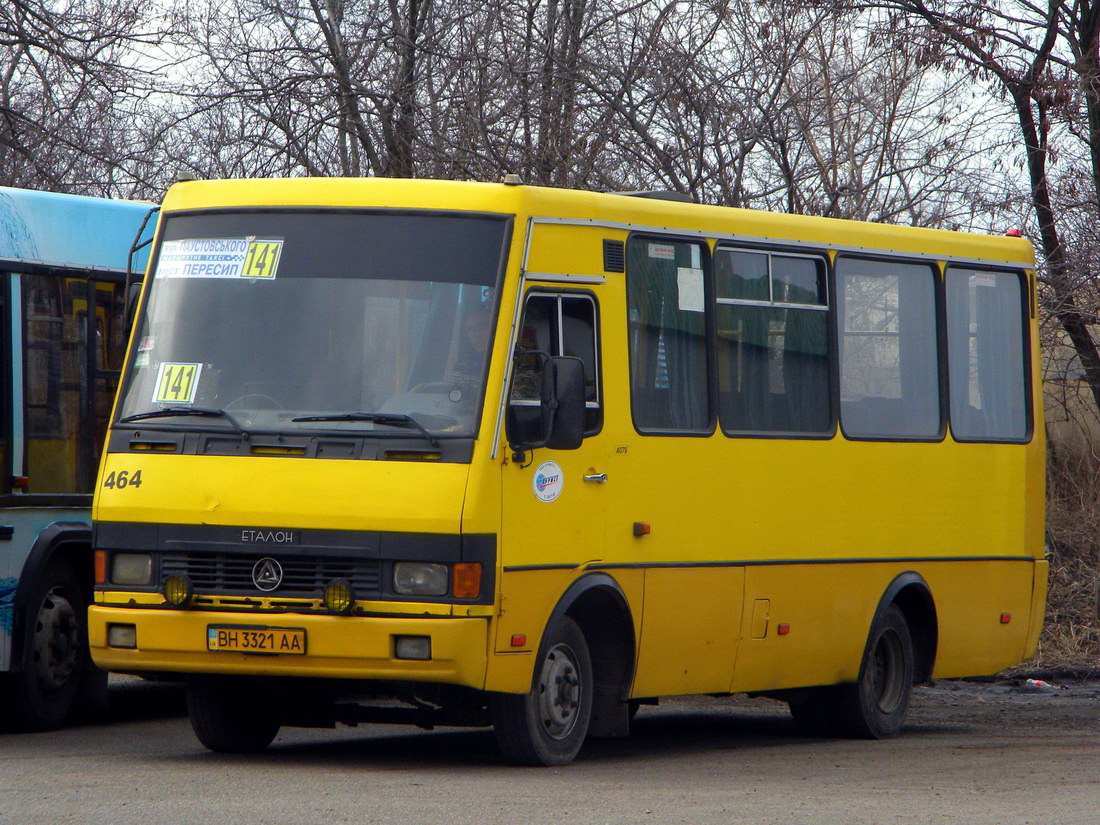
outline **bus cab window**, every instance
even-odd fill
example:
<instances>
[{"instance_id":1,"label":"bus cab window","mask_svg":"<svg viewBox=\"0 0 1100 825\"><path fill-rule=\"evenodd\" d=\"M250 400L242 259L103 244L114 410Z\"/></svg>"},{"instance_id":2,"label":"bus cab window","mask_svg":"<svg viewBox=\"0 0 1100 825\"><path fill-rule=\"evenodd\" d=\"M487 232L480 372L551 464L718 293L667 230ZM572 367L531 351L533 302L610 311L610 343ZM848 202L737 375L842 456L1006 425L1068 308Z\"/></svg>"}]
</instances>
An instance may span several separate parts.
<instances>
[{"instance_id":1,"label":"bus cab window","mask_svg":"<svg viewBox=\"0 0 1100 825\"><path fill-rule=\"evenodd\" d=\"M534 441L540 426L539 404L542 364L547 356L571 356L580 358L584 366L586 409L585 432L589 435L599 430L602 417L598 373L598 337L595 301L587 295L555 295L534 293L528 296L516 348L509 408L510 431L513 441Z\"/></svg>"}]
</instances>

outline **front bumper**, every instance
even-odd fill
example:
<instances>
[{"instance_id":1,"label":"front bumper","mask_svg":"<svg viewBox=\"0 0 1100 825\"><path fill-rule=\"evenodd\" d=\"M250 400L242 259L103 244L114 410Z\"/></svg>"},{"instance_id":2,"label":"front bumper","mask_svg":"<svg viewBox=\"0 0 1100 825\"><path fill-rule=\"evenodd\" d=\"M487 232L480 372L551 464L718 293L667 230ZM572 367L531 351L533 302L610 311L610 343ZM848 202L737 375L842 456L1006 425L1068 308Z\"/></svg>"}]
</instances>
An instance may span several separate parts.
<instances>
[{"instance_id":1,"label":"front bumper","mask_svg":"<svg viewBox=\"0 0 1100 825\"><path fill-rule=\"evenodd\" d=\"M235 612L126 608L93 605L89 609L90 646L94 662L103 669L124 672L161 673L196 673L390 680L453 684L482 689L485 685L489 627L488 618L448 617L352 617L291 614L245 615ZM207 625L231 625L241 627L305 628L307 653L301 656L209 651L206 647ZM401 660L394 658L394 635L431 636L432 659L425 661ZM136 626L137 648L131 649L107 646L108 624L130 624Z\"/></svg>"}]
</instances>

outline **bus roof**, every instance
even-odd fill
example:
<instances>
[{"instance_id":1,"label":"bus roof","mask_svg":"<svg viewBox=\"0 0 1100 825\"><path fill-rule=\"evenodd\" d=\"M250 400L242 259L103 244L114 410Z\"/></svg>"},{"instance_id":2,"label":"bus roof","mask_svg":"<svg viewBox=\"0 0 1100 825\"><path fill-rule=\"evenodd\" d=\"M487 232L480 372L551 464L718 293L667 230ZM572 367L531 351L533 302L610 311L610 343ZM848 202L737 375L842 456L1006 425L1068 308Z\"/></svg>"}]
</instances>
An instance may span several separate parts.
<instances>
[{"instance_id":1,"label":"bus roof","mask_svg":"<svg viewBox=\"0 0 1100 825\"><path fill-rule=\"evenodd\" d=\"M641 231L654 231L779 243L793 241L822 248L876 252L935 252L950 257L1013 263L1030 268L1034 266L1033 246L1024 238L971 233L696 204L653 198L526 185L413 179L363 178L291 178L188 181L171 186L163 204L165 211L219 208L273 207L435 209L492 212Z\"/></svg>"},{"instance_id":2,"label":"bus roof","mask_svg":"<svg viewBox=\"0 0 1100 825\"><path fill-rule=\"evenodd\" d=\"M154 204L0 187L0 263L87 269L125 272L130 251L140 227ZM136 272L143 272L148 259L148 246L134 255L133 267ZM142 234L142 241L151 238L156 222L150 219Z\"/></svg>"}]
</instances>

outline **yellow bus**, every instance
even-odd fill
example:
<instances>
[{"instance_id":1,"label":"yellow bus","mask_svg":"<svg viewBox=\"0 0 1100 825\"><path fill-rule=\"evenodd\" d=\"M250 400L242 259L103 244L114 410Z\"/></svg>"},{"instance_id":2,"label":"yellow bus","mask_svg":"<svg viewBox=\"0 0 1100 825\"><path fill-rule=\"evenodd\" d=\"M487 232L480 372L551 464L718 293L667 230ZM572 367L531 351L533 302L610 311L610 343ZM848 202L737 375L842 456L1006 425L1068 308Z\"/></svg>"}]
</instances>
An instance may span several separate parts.
<instances>
[{"instance_id":1,"label":"yellow bus","mask_svg":"<svg viewBox=\"0 0 1100 825\"><path fill-rule=\"evenodd\" d=\"M549 766L571 762L587 736L623 736L638 705L672 695L753 692L785 700L803 733L879 738L901 730L914 682L996 672L1031 655L1042 623L1047 573L1043 543L1044 454L1032 247L1024 240L713 207L660 198L487 183L372 179L182 181L168 191L97 486L93 515L98 582L88 624L94 660L106 670L185 677L192 725L205 747L228 752L264 750L282 727L378 721L491 726L506 759Z\"/></svg>"}]
</instances>

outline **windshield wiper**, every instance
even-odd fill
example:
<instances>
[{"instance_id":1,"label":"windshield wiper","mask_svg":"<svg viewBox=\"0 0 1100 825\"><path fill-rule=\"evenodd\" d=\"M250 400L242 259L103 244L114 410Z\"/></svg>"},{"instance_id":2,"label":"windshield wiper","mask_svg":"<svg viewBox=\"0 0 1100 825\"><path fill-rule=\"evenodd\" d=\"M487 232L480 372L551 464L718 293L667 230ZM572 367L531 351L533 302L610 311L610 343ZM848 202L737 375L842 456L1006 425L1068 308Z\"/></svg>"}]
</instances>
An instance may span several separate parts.
<instances>
[{"instance_id":1,"label":"windshield wiper","mask_svg":"<svg viewBox=\"0 0 1100 825\"><path fill-rule=\"evenodd\" d=\"M119 423L128 423L141 420L163 417L184 416L217 417L223 418L232 424L242 438L247 439L249 434L234 417L223 409L183 406L170 406L159 409L147 411L126 416L119 419Z\"/></svg>"},{"instance_id":2,"label":"windshield wiper","mask_svg":"<svg viewBox=\"0 0 1100 825\"><path fill-rule=\"evenodd\" d=\"M439 442L426 428L410 415L397 413L363 412L356 412L352 412L303 416L290 419L294 422L359 421L369 422L395 426L416 428L434 447L440 448Z\"/></svg>"}]
</instances>

